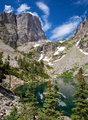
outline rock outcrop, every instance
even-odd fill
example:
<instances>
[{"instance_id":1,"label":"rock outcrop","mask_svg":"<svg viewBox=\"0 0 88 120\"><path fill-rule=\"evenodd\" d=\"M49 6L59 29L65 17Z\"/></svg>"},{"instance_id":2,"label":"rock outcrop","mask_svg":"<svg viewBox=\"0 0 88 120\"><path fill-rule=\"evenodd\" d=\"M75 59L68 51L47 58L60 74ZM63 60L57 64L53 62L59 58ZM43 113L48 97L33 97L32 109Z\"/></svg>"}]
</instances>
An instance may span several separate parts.
<instances>
[{"instance_id":1,"label":"rock outcrop","mask_svg":"<svg viewBox=\"0 0 88 120\"><path fill-rule=\"evenodd\" d=\"M74 40L79 41L79 45L78 43L79 48L85 50L83 51L88 52L88 20L85 16L84 22L83 20L82 22L78 28L77 30L76 28L76 31L73 36L74 38Z\"/></svg>"},{"instance_id":2,"label":"rock outcrop","mask_svg":"<svg viewBox=\"0 0 88 120\"><path fill-rule=\"evenodd\" d=\"M42 29L41 24L41 23L38 17L34 16L33 16L29 13L25 13L16 15L13 13L7 13L3 12L1 13L0 14L0 40L2 40L6 43L10 45L11 47L16 48L18 46L28 42L34 42L44 40L46 40L46 37Z\"/></svg>"},{"instance_id":3,"label":"rock outcrop","mask_svg":"<svg viewBox=\"0 0 88 120\"><path fill-rule=\"evenodd\" d=\"M7 115L9 115L11 111L14 106L19 107L18 105L20 100L20 97L13 94L13 93L6 89L1 86L0 87L0 120Z\"/></svg>"},{"instance_id":4,"label":"rock outcrop","mask_svg":"<svg viewBox=\"0 0 88 120\"><path fill-rule=\"evenodd\" d=\"M21 14L17 15L16 20L17 18L17 24L18 38L18 42L23 43L21 44L28 42L32 42L41 40L45 40L46 38L46 37L42 29L41 24L38 17L33 16L29 13L23 13L25 14Z\"/></svg>"}]
</instances>

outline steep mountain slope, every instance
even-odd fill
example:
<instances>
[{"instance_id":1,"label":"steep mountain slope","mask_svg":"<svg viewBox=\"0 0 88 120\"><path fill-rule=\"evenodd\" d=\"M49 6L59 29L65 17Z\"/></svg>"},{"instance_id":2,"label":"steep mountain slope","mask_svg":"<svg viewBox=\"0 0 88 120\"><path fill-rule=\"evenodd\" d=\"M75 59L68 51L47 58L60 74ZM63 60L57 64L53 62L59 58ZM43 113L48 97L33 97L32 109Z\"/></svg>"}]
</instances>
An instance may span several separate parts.
<instances>
[{"instance_id":1,"label":"steep mountain slope","mask_svg":"<svg viewBox=\"0 0 88 120\"><path fill-rule=\"evenodd\" d=\"M16 15L13 13L7 13L3 12L1 13L0 14L0 40L2 40L7 44L8 44L14 48L16 48L18 46L23 44L24 43L30 42L33 41L31 42L36 41L34 42L41 40L46 40L46 37L43 31L41 26L41 22L40 22L38 17L34 16L33 16L29 13L20 14Z\"/></svg>"},{"instance_id":2,"label":"steep mountain slope","mask_svg":"<svg viewBox=\"0 0 88 120\"><path fill-rule=\"evenodd\" d=\"M82 66L83 65L88 62L88 54L87 56L81 52L80 51L76 46L73 46L68 52L62 59L58 59L57 61L54 61L54 68L55 72L57 72L59 74L67 70L71 69L75 67L79 67L78 68Z\"/></svg>"},{"instance_id":3,"label":"steep mountain slope","mask_svg":"<svg viewBox=\"0 0 88 120\"><path fill-rule=\"evenodd\" d=\"M5 61L8 57L9 54L10 58L10 65L14 67L17 67L18 65L16 59L15 61L15 57L20 58L18 57L22 57L22 54L21 54L14 49L8 45L1 41L0 42L0 52L3 52L3 61Z\"/></svg>"},{"instance_id":4,"label":"steep mountain slope","mask_svg":"<svg viewBox=\"0 0 88 120\"><path fill-rule=\"evenodd\" d=\"M70 37L66 39L61 40L54 42L48 42L35 47L34 46L34 51L36 51L36 57L39 61L41 60L45 61L45 63L50 65L53 66L54 69L51 71L56 73L59 74L60 74L67 70L69 70L75 67L80 67L85 66L86 63L88 63L88 21L86 17L85 19L76 30L74 34ZM85 74L88 70L86 67Z\"/></svg>"},{"instance_id":5,"label":"steep mountain slope","mask_svg":"<svg viewBox=\"0 0 88 120\"><path fill-rule=\"evenodd\" d=\"M22 52L23 51L27 53L30 51L31 51L34 53L34 57L39 61L43 60L45 64L48 64L52 66L53 68L54 69L50 72L54 72L58 74L59 74L76 66L78 66L80 67L84 65L88 62L88 40L88 21L86 17L84 21L82 21L82 22L78 28L72 36L66 39L61 40L54 42L48 41L41 27L41 24L38 17L33 16L29 13L27 13L16 15L13 13L6 13L2 12L4 13L0 13L0 40L3 41L11 46ZM7 50L2 49L5 51L4 53L6 53L11 54L10 52L8 53L8 50ZM15 51L14 57L16 56L15 54L17 54L18 57L19 55ZM1 46L0 50L1 49L3 48L1 43ZM12 63L13 65L14 58L11 58L13 59ZM5 49L9 47L4 47ZM15 49L11 50L14 51L14 50ZM12 49L11 47L10 50ZM6 56L5 54L4 56ZM2 43L4 44L3 42Z\"/></svg>"}]
</instances>

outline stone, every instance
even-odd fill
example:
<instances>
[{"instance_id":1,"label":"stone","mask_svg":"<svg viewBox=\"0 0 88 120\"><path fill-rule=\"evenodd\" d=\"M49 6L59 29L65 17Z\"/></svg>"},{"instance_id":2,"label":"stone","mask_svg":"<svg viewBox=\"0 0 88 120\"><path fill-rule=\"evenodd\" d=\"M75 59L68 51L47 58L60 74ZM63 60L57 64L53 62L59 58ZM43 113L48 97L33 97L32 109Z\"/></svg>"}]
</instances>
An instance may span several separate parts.
<instances>
[{"instance_id":1,"label":"stone","mask_svg":"<svg viewBox=\"0 0 88 120\"><path fill-rule=\"evenodd\" d=\"M47 39L44 32L43 32L42 28L41 23L38 17L34 16L33 16L29 13L25 13L16 15L13 13L7 13L4 12L0 13L0 40L4 41L5 43L10 45L11 47L16 48L20 45L25 44L23 43L38 41L45 40Z\"/></svg>"}]
</instances>

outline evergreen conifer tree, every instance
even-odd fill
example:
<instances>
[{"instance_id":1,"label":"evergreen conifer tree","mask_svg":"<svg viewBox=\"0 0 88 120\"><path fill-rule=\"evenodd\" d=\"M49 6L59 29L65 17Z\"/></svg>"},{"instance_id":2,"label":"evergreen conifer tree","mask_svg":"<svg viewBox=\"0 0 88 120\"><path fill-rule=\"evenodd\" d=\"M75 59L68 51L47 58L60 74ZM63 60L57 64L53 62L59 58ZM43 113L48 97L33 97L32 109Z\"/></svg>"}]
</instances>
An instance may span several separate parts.
<instances>
[{"instance_id":1,"label":"evergreen conifer tree","mask_svg":"<svg viewBox=\"0 0 88 120\"><path fill-rule=\"evenodd\" d=\"M78 81L77 85L77 89L73 95L74 99L75 97L74 103L75 101L76 106L77 107L73 108L74 113L72 115L72 119L75 120L88 120L88 102L87 98L88 96L88 92L87 87L88 89L87 82L86 84L85 79L83 75L83 71L82 68L80 68L77 76Z\"/></svg>"},{"instance_id":2,"label":"evergreen conifer tree","mask_svg":"<svg viewBox=\"0 0 88 120\"><path fill-rule=\"evenodd\" d=\"M59 105L58 104L59 100L60 102L60 95L57 93L58 91L59 90L57 85L56 84L53 88L50 82L49 80L48 85L48 89L47 89L44 103L43 108L40 108L38 116L39 118L39 120L61 120L60 116L61 116L60 110L58 110Z\"/></svg>"},{"instance_id":3,"label":"evergreen conifer tree","mask_svg":"<svg viewBox=\"0 0 88 120\"><path fill-rule=\"evenodd\" d=\"M23 104L24 108L22 110L18 120L28 120L33 119L31 120L36 120L36 117L38 113L38 102L37 102L35 94L34 95L35 91L34 92L36 85L36 83L34 82L31 83L30 81L28 88L26 92L26 98L22 101L24 101L24 106ZM26 102L26 103L25 104L25 102Z\"/></svg>"}]
</instances>

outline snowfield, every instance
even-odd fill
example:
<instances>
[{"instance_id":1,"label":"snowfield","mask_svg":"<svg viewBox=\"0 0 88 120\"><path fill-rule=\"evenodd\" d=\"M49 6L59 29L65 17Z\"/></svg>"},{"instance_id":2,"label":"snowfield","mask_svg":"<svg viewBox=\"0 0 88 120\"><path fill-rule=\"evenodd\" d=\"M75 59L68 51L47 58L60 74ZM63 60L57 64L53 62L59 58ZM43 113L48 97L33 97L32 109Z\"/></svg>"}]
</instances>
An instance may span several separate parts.
<instances>
[{"instance_id":1,"label":"snowfield","mask_svg":"<svg viewBox=\"0 0 88 120\"><path fill-rule=\"evenodd\" d=\"M40 44L36 44L32 47L36 47L40 46Z\"/></svg>"},{"instance_id":2,"label":"snowfield","mask_svg":"<svg viewBox=\"0 0 88 120\"><path fill-rule=\"evenodd\" d=\"M65 47L57 47L57 51L53 54L56 55L60 54L58 53L65 50Z\"/></svg>"},{"instance_id":3,"label":"snowfield","mask_svg":"<svg viewBox=\"0 0 88 120\"><path fill-rule=\"evenodd\" d=\"M54 65L50 62L49 61L48 65L52 66Z\"/></svg>"},{"instance_id":4,"label":"snowfield","mask_svg":"<svg viewBox=\"0 0 88 120\"><path fill-rule=\"evenodd\" d=\"M43 55L42 53L38 61L42 60L43 59Z\"/></svg>"},{"instance_id":5,"label":"snowfield","mask_svg":"<svg viewBox=\"0 0 88 120\"><path fill-rule=\"evenodd\" d=\"M78 47L79 43L80 43L81 39L76 43L76 47Z\"/></svg>"},{"instance_id":6,"label":"snowfield","mask_svg":"<svg viewBox=\"0 0 88 120\"><path fill-rule=\"evenodd\" d=\"M82 54L83 52L84 55L88 55L88 52L84 52L83 50L78 47L79 44L81 40L81 38L76 44L76 48L77 46Z\"/></svg>"},{"instance_id":7,"label":"snowfield","mask_svg":"<svg viewBox=\"0 0 88 120\"><path fill-rule=\"evenodd\" d=\"M45 58L42 60L45 61L49 62L50 61L50 57L49 59L46 55Z\"/></svg>"},{"instance_id":8,"label":"snowfield","mask_svg":"<svg viewBox=\"0 0 88 120\"><path fill-rule=\"evenodd\" d=\"M81 49L79 49L81 53L82 52L84 55L88 55L88 52L85 52Z\"/></svg>"},{"instance_id":9,"label":"snowfield","mask_svg":"<svg viewBox=\"0 0 88 120\"><path fill-rule=\"evenodd\" d=\"M63 43L65 41L60 41L58 42Z\"/></svg>"}]
</instances>

